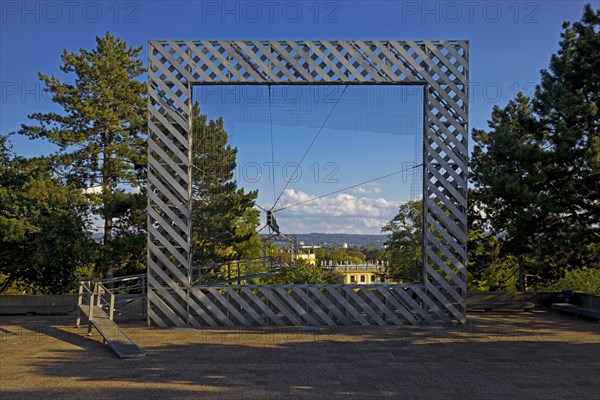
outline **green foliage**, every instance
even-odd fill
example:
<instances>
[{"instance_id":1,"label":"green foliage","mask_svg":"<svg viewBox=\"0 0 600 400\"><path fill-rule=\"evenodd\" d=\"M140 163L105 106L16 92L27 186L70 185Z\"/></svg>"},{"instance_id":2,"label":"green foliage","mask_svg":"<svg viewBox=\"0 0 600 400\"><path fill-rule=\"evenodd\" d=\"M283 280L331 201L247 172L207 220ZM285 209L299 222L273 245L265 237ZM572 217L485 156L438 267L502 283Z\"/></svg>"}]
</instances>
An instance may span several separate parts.
<instances>
[{"instance_id":1,"label":"green foliage","mask_svg":"<svg viewBox=\"0 0 600 400\"><path fill-rule=\"evenodd\" d=\"M256 227L260 224L260 214L257 209L250 207L242 211L241 217L233 221L235 228L235 232L233 248L237 258L242 259L257 258L262 256L262 243L256 231Z\"/></svg>"},{"instance_id":2,"label":"green foliage","mask_svg":"<svg viewBox=\"0 0 600 400\"><path fill-rule=\"evenodd\" d=\"M343 283L343 277L341 274L333 272L325 271L317 265L313 265L303 260L297 260L297 266L292 268L288 268L279 276L275 277L274 283L289 284L324 284Z\"/></svg>"},{"instance_id":3,"label":"green foliage","mask_svg":"<svg viewBox=\"0 0 600 400\"><path fill-rule=\"evenodd\" d=\"M364 253L358 250L349 250L347 255L353 259L358 260L358 263L363 262L366 260L366 257Z\"/></svg>"},{"instance_id":4,"label":"green foliage","mask_svg":"<svg viewBox=\"0 0 600 400\"><path fill-rule=\"evenodd\" d=\"M532 275L539 286L560 278L563 270L600 265L600 177L599 158L600 128L598 111L600 107L600 12L586 5L582 21L565 25L558 53L552 56L549 69L544 70L534 98L530 99L520 94L504 108L494 107L489 125L490 131L473 130L473 138L475 143L471 163L471 182L474 188L471 195L470 230L487 237L478 240L488 240L487 246L494 252L494 259L485 261L475 252L478 268L498 274L498 284L510 277L511 266L518 262L521 277ZM474 281L482 282L473 275Z\"/></svg>"},{"instance_id":5,"label":"green foliage","mask_svg":"<svg viewBox=\"0 0 600 400\"><path fill-rule=\"evenodd\" d=\"M197 103L193 108L193 161L193 227L194 265L209 264L233 259L257 257L261 255L261 244L256 229L259 223L259 212L254 208L257 192L245 193L244 188L238 188L233 176L236 165L237 150L228 144L228 136L224 128L222 119L208 121L206 116L201 114Z\"/></svg>"},{"instance_id":6,"label":"green foliage","mask_svg":"<svg viewBox=\"0 0 600 400\"><path fill-rule=\"evenodd\" d=\"M520 95L503 109L496 106L492 113L492 118L489 123L491 131L473 130L473 138L475 142L471 163L472 174L471 181L475 188L471 197L471 202L481 214L484 221L474 220L474 224L487 228L496 235L505 235L507 244L516 255L520 255L528 251L536 245L533 233L544 224L547 213L546 206L550 201L550 194L543 189L547 179L544 168L548 161L548 155L539 144L539 140L544 138L543 128L535 118L528 98ZM471 214L476 219L479 214Z\"/></svg>"},{"instance_id":7,"label":"green foliage","mask_svg":"<svg viewBox=\"0 0 600 400\"><path fill-rule=\"evenodd\" d=\"M382 232L390 232L390 237L386 244L386 251L390 264L389 268L386 276L400 282L411 282L420 280L423 262L422 248L423 234L423 205L421 200L416 200L404 203L399 208L398 214L382 228Z\"/></svg>"},{"instance_id":8,"label":"green foliage","mask_svg":"<svg viewBox=\"0 0 600 400\"><path fill-rule=\"evenodd\" d=\"M513 291L517 290L518 280L518 272L519 266L516 259L511 256L503 257L501 252L502 248L502 242L497 236L483 231L472 226L468 234L468 265L467 269L468 273L467 280L468 290L476 292L499 291Z\"/></svg>"},{"instance_id":9,"label":"green foliage","mask_svg":"<svg viewBox=\"0 0 600 400\"><path fill-rule=\"evenodd\" d=\"M325 248L323 247L315 249L315 254L316 264L320 266L322 261L336 263L340 264L346 262L352 264L357 264L363 261L365 256L361 253L356 251L351 252L346 249L338 248Z\"/></svg>"},{"instance_id":10,"label":"green foliage","mask_svg":"<svg viewBox=\"0 0 600 400\"><path fill-rule=\"evenodd\" d=\"M365 255L365 259L371 261L382 261L387 260L387 254L385 249L375 248L366 248L362 250Z\"/></svg>"},{"instance_id":11,"label":"green foliage","mask_svg":"<svg viewBox=\"0 0 600 400\"><path fill-rule=\"evenodd\" d=\"M19 293L34 294L52 294L68 292L74 288L76 277L82 277L89 268L94 256L95 245L90 239L86 224L88 202L79 190L71 185L64 185L58 180L51 177L48 168L49 161L45 159L26 160L10 156L5 137L0 138L0 293L12 287L19 288Z\"/></svg>"},{"instance_id":12,"label":"green foliage","mask_svg":"<svg viewBox=\"0 0 600 400\"><path fill-rule=\"evenodd\" d=\"M74 74L74 83L61 82L58 78L39 73L39 77L44 82L46 91L52 94L52 100L64 109L64 113L34 113L28 117L39 122L36 126L22 125L19 133L32 138L43 138L58 146L58 151L52 157L52 169L69 184L81 188L101 187L101 193L88 195L95 206L94 211L104 218L104 252L99 260L99 269L109 277L112 273L113 264L133 266L129 260L144 252L140 238L131 239L135 232L141 236L146 219L131 218L143 208L138 195L126 192L125 188L143 186L146 172L145 146L146 116L146 84L138 79L145 71L139 56L142 47L128 48L126 43L108 33L102 37L96 37L96 48L91 51L83 49L78 53L63 52L60 70L66 74ZM114 229L112 222L117 219L137 223L132 230ZM111 241L126 231L124 243L112 245Z\"/></svg>"},{"instance_id":13,"label":"green foliage","mask_svg":"<svg viewBox=\"0 0 600 400\"><path fill-rule=\"evenodd\" d=\"M546 289L560 291L567 289L574 290L578 292L590 294L600 295L600 269L596 268L583 268L564 272L564 276L556 282Z\"/></svg>"}]
</instances>

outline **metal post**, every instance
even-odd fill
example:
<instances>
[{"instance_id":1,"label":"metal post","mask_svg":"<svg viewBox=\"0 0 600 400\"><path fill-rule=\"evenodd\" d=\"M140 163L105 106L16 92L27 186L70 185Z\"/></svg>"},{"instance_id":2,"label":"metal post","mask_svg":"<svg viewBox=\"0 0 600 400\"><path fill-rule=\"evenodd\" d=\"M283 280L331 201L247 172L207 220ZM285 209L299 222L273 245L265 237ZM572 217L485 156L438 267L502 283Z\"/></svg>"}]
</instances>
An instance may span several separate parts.
<instances>
[{"instance_id":1,"label":"metal post","mask_svg":"<svg viewBox=\"0 0 600 400\"><path fill-rule=\"evenodd\" d=\"M428 184L428 154L427 149L429 137L429 121L428 117L429 103L428 99L429 93L429 89L427 85L423 85L422 89L423 103L423 133L422 162L423 163L422 172L422 227L421 248L422 254L422 282L425 293L427 293L429 281L427 271L428 260L427 253L428 245L426 236L429 228L428 223Z\"/></svg>"},{"instance_id":2,"label":"metal post","mask_svg":"<svg viewBox=\"0 0 600 400\"><path fill-rule=\"evenodd\" d=\"M90 295L89 311L88 316L88 330L87 335L91 335L92 325L93 316L94 304L94 300L95 295L93 290Z\"/></svg>"},{"instance_id":3,"label":"metal post","mask_svg":"<svg viewBox=\"0 0 600 400\"><path fill-rule=\"evenodd\" d=\"M187 167L188 187L187 199L188 213L188 220L189 228L187 232L187 244L188 248L187 259L187 287L185 291L186 295L186 313L187 311L186 325L191 326L190 289L192 284L193 264L193 214L192 210L193 204L193 145L193 117L192 113L193 105L193 87L192 82L187 82L187 105L189 110L188 121L188 150L188 163ZM192 75L192 67L188 64L187 69L189 74ZM187 52L191 59L191 51L188 46Z\"/></svg>"},{"instance_id":4,"label":"metal post","mask_svg":"<svg viewBox=\"0 0 600 400\"><path fill-rule=\"evenodd\" d=\"M101 296L102 294L100 286L101 286L100 284L96 283L95 285L96 295L97 293L96 300L97 305L100 309L101 307Z\"/></svg>"},{"instance_id":5,"label":"metal post","mask_svg":"<svg viewBox=\"0 0 600 400\"><path fill-rule=\"evenodd\" d=\"M114 293L110 292L110 303L109 318L112 322L114 315L114 311L115 297Z\"/></svg>"},{"instance_id":6,"label":"metal post","mask_svg":"<svg viewBox=\"0 0 600 400\"><path fill-rule=\"evenodd\" d=\"M78 297L77 309L76 326L78 328L80 327L81 317L81 306L83 302L83 282L80 282Z\"/></svg>"},{"instance_id":7,"label":"metal post","mask_svg":"<svg viewBox=\"0 0 600 400\"><path fill-rule=\"evenodd\" d=\"M148 308L148 304L147 285L147 280L146 276L142 276L142 288L143 300L145 297L145 301L142 301L142 311L143 315L147 318L148 314L147 312ZM149 326L150 324L148 318L147 321L147 325Z\"/></svg>"}]
</instances>

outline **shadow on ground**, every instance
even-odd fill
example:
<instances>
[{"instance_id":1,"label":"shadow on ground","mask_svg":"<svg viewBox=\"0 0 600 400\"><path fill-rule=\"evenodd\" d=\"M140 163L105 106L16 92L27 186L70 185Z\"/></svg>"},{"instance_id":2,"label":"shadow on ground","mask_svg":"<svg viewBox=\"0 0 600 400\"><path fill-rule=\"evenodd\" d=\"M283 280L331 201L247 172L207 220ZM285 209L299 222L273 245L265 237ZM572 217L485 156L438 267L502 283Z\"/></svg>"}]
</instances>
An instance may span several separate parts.
<instances>
[{"instance_id":1,"label":"shadow on ground","mask_svg":"<svg viewBox=\"0 0 600 400\"><path fill-rule=\"evenodd\" d=\"M133 399L163 399L178 398L201 399L379 399L383 398L480 399L510 398L545 399L596 399L600 388L600 325L542 312L531 314L481 314L471 316L468 325L424 328L408 327L343 327L327 329L268 328L220 329L164 329L129 327L126 332L146 351L147 357L142 359L119 360L97 337L84 337L85 331L54 323L51 319L36 321L38 330L25 322L1 320L2 334L0 347L2 399L88 398Z\"/></svg>"}]
</instances>

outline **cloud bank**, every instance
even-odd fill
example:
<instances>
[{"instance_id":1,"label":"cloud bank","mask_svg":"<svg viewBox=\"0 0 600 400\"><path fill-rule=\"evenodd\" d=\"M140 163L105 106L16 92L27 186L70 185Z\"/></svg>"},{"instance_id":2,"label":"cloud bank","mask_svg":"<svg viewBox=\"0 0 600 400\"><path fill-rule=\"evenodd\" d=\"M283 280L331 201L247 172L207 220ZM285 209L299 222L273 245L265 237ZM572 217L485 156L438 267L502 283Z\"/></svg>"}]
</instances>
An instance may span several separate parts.
<instances>
[{"instance_id":1,"label":"cloud bank","mask_svg":"<svg viewBox=\"0 0 600 400\"><path fill-rule=\"evenodd\" d=\"M330 233L380 234L383 226L397 214L400 201L393 201L380 197L375 198L355 196L347 193L341 193L334 196L321 198L283 210L277 214L278 223L284 232L295 233L308 233L313 232ZM282 208L304 202L317 197L307 193L286 188L281 198L277 208ZM361 194L374 193L363 187L364 191L354 191Z\"/></svg>"}]
</instances>

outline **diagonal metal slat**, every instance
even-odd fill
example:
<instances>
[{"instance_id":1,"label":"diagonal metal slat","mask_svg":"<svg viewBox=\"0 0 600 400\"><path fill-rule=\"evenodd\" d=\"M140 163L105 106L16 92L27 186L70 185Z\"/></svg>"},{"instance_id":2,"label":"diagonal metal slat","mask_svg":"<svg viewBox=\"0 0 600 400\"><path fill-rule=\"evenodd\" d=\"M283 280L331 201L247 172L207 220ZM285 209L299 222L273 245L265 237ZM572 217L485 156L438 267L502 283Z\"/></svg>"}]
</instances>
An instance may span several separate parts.
<instances>
[{"instance_id":1,"label":"diagonal metal slat","mask_svg":"<svg viewBox=\"0 0 600 400\"><path fill-rule=\"evenodd\" d=\"M316 300L324 306L323 312L327 313L328 312L332 313L340 322L341 325L352 325L352 320L342 313L338 307L340 306L344 309L343 304L336 303L327 298L326 294L324 293L325 289L321 285L311 290L310 293Z\"/></svg>"},{"instance_id":2,"label":"diagonal metal slat","mask_svg":"<svg viewBox=\"0 0 600 400\"><path fill-rule=\"evenodd\" d=\"M342 290L346 295L348 297L355 302L361 307L363 312L369 316L376 324L381 325L386 325L386 322L380 317L376 311L372 308L361 298L360 294L362 294L362 290L360 288L356 292L353 287L343 286Z\"/></svg>"},{"instance_id":3,"label":"diagonal metal slat","mask_svg":"<svg viewBox=\"0 0 600 400\"><path fill-rule=\"evenodd\" d=\"M361 293L380 309L380 311L396 325L402 325L402 323L397 317L389 306L376 297L376 295L368 288L363 289L365 290L361 290ZM384 292L380 289L376 291L379 293Z\"/></svg>"},{"instance_id":4,"label":"diagonal metal slat","mask_svg":"<svg viewBox=\"0 0 600 400\"><path fill-rule=\"evenodd\" d=\"M156 307L165 317L169 319L169 325L180 326L186 326L186 322L179 317L153 290L149 290L148 293L148 299L150 306L148 311L151 311L153 307Z\"/></svg>"},{"instance_id":5,"label":"diagonal metal slat","mask_svg":"<svg viewBox=\"0 0 600 400\"><path fill-rule=\"evenodd\" d=\"M250 326L250 324L246 318L238 311L236 307L234 307L220 292L219 294L219 289L213 288L208 288L207 291L212 294L214 298L222 304L227 311L228 314L232 314L243 326ZM225 290L225 293L228 294L232 290Z\"/></svg>"},{"instance_id":6,"label":"diagonal metal slat","mask_svg":"<svg viewBox=\"0 0 600 400\"><path fill-rule=\"evenodd\" d=\"M333 297L339 304L345 305L344 309L348 311L360 324L366 326L371 325L361 314L359 310L357 310L343 297L341 295L337 290L339 286L335 287L326 287L326 289Z\"/></svg>"},{"instance_id":7,"label":"diagonal metal slat","mask_svg":"<svg viewBox=\"0 0 600 400\"><path fill-rule=\"evenodd\" d=\"M240 306L243 310L247 312L249 316L253 319L254 323L253 325L257 324L260 326L267 326L268 324L266 320L262 318L262 316L258 314L247 300L240 295L241 291L233 289L235 290L227 290L228 295L232 297Z\"/></svg>"},{"instance_id":8,"label":"diagonal metal slat","mask_svg":"<svg viewBox=\"0 0 600 400\"><path fill-rule=\"evenodd\" d=\"M269 306L268 304L267 304L255 294L253 293L252 289L247 287L243 287L240 289L244 295L248 297L248 299L252 301L262 312L264 312L267 317L274 321L276 325L282 326L286 325L284 321L279 318Z\"/></svg>"},{"instance_id":9,"label":"diagonal metal slat","mask_svg":"<svg viewBox=\"0 0 600 400\"><path fill-rule=\"evenodd\" d=\"M310 314L308 310L303 307L287 292L288 288L278 287L280 288L274 288L274 290L279 296L281 300L285 301L286 304L295 312L297 317L307 322L307 324L314 326L320 325ZM296 293L298 289L291 289L292 293Z\"/></svg>"},{"instance_id":10,"label":"diagonal metal slat","mask_svg":"<svg viewBox=\"0 0 600 400\"><path fill-rule=\"evenodd\" d=\"M198 303L204 307L204 308L214 320L220 323L220 325L227 326L231 327L236 325L218 306L214 301L210 299L208 295L209 291L197 288L191 288L191 292L194 296Z\"/></svg>"},{"instance_id":11,"label":"diagonal metal slat","mask_svg":"<svg viewBox=\"0 0 600 400\"><path fill-rule=\"evenodd\" d=\"M258 289L268 300L271 303L277 308L277 310L283 314L284 318L287 318L294 325L298 326L302 326L306 325L288 306L283 303L271 288L262 287Z\"/></svg>"},{"instance_id":12,"label":"diagonal metal slat","mask_svg":"<svg viewBox=\"0 0 600 400\"><path fill-rule=\"evenodd\" d=\"M319 288L312 288L306 285L306 289L310 294L305 293L302 287L298 288L295 292L296 295L301 298L314 313L324 321L326 325L333 326L337 325L335 323L323 309L317 305L313 298L316 298L314 291L319 291Z\"/></svg>"}]
</instances>

